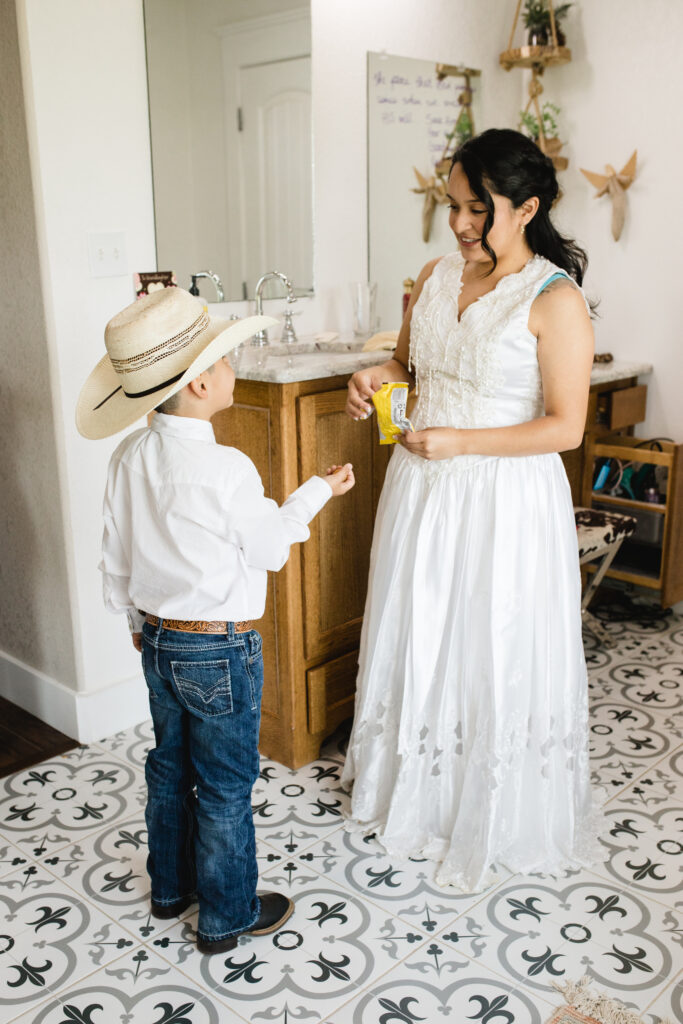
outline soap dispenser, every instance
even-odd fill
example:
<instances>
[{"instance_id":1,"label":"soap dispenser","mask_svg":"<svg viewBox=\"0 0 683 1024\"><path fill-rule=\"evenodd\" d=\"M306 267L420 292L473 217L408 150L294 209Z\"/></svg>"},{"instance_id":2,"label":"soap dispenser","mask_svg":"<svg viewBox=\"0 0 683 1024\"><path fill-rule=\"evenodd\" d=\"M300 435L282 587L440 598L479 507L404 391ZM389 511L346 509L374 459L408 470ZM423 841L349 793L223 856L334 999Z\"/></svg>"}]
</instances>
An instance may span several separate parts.
<instances>
[{"instance_id":1,"label":"soap dispenser","mask_svg":"<svg viewBox=\"0 0 683 1024\"><path fill-rule=\"evenodd\" d=\"M196 275L192 275L191 280L191 285L189 289L189 293L194 296L200 296L200 292L197 283L197 279Z\"/></svg>"}]
</instances>

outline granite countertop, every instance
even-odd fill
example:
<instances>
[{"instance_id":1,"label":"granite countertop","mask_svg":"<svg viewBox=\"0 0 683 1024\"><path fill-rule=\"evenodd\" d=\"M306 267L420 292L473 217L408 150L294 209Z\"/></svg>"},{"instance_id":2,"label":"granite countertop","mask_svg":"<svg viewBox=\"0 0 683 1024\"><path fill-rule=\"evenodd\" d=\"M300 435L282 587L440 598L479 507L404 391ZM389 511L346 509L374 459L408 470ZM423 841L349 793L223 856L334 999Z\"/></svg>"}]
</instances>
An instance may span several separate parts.
<instances>
[{"instance_id":1,"label":"granite countertop","mask_svg":"<svg viewBox=\"0 0 683 1024\"><path fill-rule=\"evenodd\" d=\"M237 378L277 383L286 383L339 376L349 376L359 369L385 362L392 356L389 350L366 352L361 351L366 339L342 335L332 341L317 341L312 337L305 337L290 345L272 344L262 347L251 347L248 341L237 352L232 354L231 359Z\"/></svg>"},{"instance_id":2,"label":"granite countertop","mask_svg":"<svg viewBox=\"0 0 683 1024\"><path fill-rule=\"evenodd\" d=\"M640 376L649 375L653 369L652 364L622 360L615 360L610 363L602 363L594 364L591 374L591 384L595 385Z\"/></svg>"},{"instance_id":3,"label":"granite countertop","mask_svg":"<svg viewBox=\"0 0 683 1024\"><path fill-rule=\"evenodd\" d=\"M237 378L274 383L287 383L338 376L349 376L359 369L385 362L392 356L389 350L361 351L366 339L348 335L342 335L333 341L317 341L312 337L304 337L291 345L273 344L259 348L250 346L248 342L231 355ZM652 372L652 364L631 361L615 360L607 364L595 364L591 374L591 384L599 384L648 374Z\"/></svg>"}]
</instances>

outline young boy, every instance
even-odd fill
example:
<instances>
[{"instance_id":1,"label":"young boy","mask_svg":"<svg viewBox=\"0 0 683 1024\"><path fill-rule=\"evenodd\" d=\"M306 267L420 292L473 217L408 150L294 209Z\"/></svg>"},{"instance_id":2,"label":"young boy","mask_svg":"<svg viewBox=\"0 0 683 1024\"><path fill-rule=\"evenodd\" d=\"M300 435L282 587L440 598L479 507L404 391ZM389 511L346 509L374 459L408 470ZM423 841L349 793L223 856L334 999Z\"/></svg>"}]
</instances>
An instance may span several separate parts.
<instances>
[{"instance_id":1,"label":"young boy","mask_svg":"<svg viewBox=\"0 0 683 1024\"><path fill-rule=\"evenodd\" d=\"M153 915L166 919L182 913L195 899L199 902L198 949L207 953L230 951L241 933L262 934L276 930L292 914L293 902L278 892L256 894L257 870L250 793L259 771L258 740L263 673L260 636L249 620L261 618L265 604L267 571L281 569L293 544L309 537L308 524L331 496L344 494L355 484L351 465L330 467L327 478L311 477L280 506L265 497L256 468L243 452L216 444L210 417L232 405L235 377L226 353L258 330L276 323L269 317L253 317L234 323L211 318L201 302L179 288L168 288L138 300L111 320L104 331L107 354L90 376L79 396L76 425L86 438L108 437L157 408L152 424L127 436L111 457L104 503L103 576L105 604L110 611L127 613L135 647L142 652L156 742L145 763L149 797L146 810Z\"/></svg>"}]
</instances>

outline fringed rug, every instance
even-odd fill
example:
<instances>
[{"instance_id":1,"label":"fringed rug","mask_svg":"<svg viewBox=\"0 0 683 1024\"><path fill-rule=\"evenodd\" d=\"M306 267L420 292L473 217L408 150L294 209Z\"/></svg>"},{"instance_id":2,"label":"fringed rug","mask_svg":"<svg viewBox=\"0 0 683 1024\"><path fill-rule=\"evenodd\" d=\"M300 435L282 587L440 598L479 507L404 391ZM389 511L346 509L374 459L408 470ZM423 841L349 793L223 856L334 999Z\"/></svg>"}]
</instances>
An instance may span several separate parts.
<instances>
[{"instance_id":1,"label":"fringed rug","mask_svg":"<svg viewBox=\"0 0 683 1024\"><path fill-rule=\"evenodd\" d=\"M564 994L567 1005L555 1011L545 1024L644 1024L642 1018L631 1011L620 1002L601 993L594 993L589 990L590 979L586 976L577 983L569 981L563 985L555 984L556 988ZM663 1020L661 1024L672 1024L667 1020Z\"/></svg>"}]
</instances>

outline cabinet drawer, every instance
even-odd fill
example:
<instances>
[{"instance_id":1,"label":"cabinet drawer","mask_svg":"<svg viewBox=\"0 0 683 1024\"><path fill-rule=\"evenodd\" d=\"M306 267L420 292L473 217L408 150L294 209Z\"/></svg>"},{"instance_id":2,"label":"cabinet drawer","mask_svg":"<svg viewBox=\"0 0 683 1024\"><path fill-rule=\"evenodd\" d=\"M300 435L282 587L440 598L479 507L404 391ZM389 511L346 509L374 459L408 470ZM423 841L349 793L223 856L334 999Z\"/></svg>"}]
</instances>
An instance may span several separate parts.
<instances>
[{"instance_id":1,"label":"cabinet drawer","mask_svg":"<svg viewBox=\"0 0 683 1024\"><path fill-rule=\"evenodd\" d=\"M633 387L617 390L611 393L608 414L609 427L614 430L630 426L644 421L646 413L646 407L647 385L639 385Z\"/></svg>"},{"instance_id":2,"label":"cabinet drawer","mask_svg":"<svg viewBox=\"0 0 683 1024\"><path fill-rule=\"evenodd\" d=\"M340 723L353 714L358 658L358 651L355 650L307 672L308 728L310 733L319 733L332 730Z\"/></svg>"}]
</instances>

